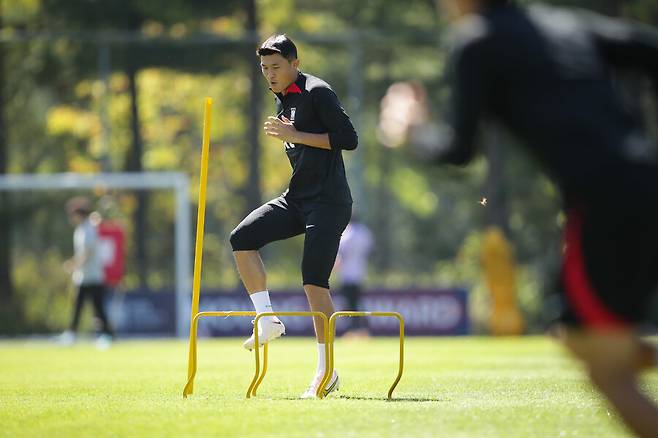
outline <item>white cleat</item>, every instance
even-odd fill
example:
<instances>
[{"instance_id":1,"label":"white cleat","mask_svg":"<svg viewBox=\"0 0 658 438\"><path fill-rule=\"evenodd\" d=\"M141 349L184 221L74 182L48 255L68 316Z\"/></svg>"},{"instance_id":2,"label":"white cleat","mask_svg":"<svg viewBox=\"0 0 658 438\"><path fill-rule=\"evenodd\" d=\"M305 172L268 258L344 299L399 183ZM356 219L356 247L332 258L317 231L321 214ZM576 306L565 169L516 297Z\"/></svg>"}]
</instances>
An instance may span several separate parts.
<instances>
[{"instance_id":1,"label":"white cleat","mask_svg":"<svg viewBox=\"0 0 658 438\"><path fill-rule=\"evenodd\" d=\"M103 351L107 350L111 347L113 340L112 336L111 336L107 334L102 334L97 338L96 343L96 348L99 350Z\"/></svg>"},{"instance_id":2,"label":"white cleat","mask_svg":"<svg viewBox=\"0 0 658 438\"><path fill-rule=\"evenodd\" d=\"M285 325L277 318L274 317L270 318L263 318L259 320L258 334L259 340L259 345L261 346L285 334ZM244 348L250 351L254 349L255 342L253 333L243 344Z\"/></svg>"},{"instance_id":3,"label":"white cleat","mask_svg":"<svg viewBox=\"0 0 658 438\"><path fill-rule=\"evenodd\" d=\"M316 375L312 382L306 390L300 397L302 399L313 399L317 398L317 390L325 373L321 373ZM331 378L325 388L324 391L323 397L325 397L334 391L338 391L340 386L340 382L339 378L338 373L334 370Z\"/></svg>"},{"instance_id":4,"label":"white cleat","mask_svg":"<svg viewBox=\"0 0 658 438\"><path fill-rule=\"evenodd\" d=\"M68 330L55 337L55 339L57 343L63 346L69 346L73 345L76 341L76 336L74 332L70 330Z\"/></svg>"}]
</instances>

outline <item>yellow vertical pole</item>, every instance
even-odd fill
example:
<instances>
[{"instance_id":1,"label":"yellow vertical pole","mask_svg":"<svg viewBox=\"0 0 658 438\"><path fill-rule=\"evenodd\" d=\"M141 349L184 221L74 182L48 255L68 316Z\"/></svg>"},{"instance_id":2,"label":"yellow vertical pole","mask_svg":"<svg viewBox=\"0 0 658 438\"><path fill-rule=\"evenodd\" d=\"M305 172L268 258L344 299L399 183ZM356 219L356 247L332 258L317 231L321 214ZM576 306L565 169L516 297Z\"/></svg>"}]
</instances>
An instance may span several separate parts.
<instances>
[{"instance_id":1,"label":"yellow vertical pole","mask_svg":"<svg viewBox=\"0 0 658 438\"><path fill-rule=\"evenodd\" d=\"M212 101L211 97L206 97L205 101L202 145L201 158L200 179L198 203L197 222L194 265L190 331L189 336L188 379L191 377L195 366L196 357L195 353L196 347L196 333L192 323L199 310L199 302L203 248L205 217L206 195L208 166L211 119ZM189 387L189 393L192 393L193 387L193 382Z\"/></svg>"},{"instance_id":2,"label":"yellow vertical pole","mask_svg":"<svg viewBox=\"0 0 658 438\"><path fill-rule=\"evenodd\" d=\"M492 334L501 336L521 335L525 327L525 323L517 302L516 267L512 247L502 231L497 227L490 227L484 233L481 257L486 282L492 298L492 308L490 318L490 328Z\"/></svg>"}]
</instances>

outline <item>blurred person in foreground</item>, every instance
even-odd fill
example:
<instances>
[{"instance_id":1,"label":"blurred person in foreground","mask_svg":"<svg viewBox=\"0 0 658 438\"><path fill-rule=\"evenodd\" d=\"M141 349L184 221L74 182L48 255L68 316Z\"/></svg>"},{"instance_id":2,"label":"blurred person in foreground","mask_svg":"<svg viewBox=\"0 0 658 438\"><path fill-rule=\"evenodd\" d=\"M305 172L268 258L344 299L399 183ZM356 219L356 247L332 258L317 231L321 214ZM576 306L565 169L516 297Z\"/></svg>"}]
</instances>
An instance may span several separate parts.
<instances>
[{"instance_id":1,"label":"blurred person in foreground","mask_svg":"<svg viewBox=\"0 0 658 438\"><path fill-rule=\"evenodd\" d=\"M356 131L331 87L323 80L300 71L296 45L285 35L272 35L257 50L262 72L276 101L277 115L268 117L264 125L265 134L281 141L292 168L288 191L251 212L231 233L230 240L239 273L257 313L272 312L272 307L266 281L266 272L258 251L268 243L293 237L301 234L305 235L301 269L304 290L311 310L323 312L328 317L333 314L334 308L329 287L329 277L334 264L341 236L351 217L352 199L345 172L342 151L356 149L358 141ZM318 352L318 364L314 378L301 398L313 398L325 372L325 343L322 318L314 318ZM282 336L286 329L277 317L264 317L259 320L258 332L260 345ZM325 389L325 395L337 389L339 385L338 374L334 371ZM255 340L253 335L242 344L248 349L253 349Z\"/></svg>"},{"instance_id":2,"label":"blurred person in foreground","mask_svg":"<svg viewBox=\"0 0 658 438\"><path fill-rule=\"evenodd\" d=\"M106 286L104 282L104 272L101 259L98 229L100 222L100 215L92 212L89 200L84 197L76 197L69 200L65 206L69 221L75 228L73 237L74 253L73 257L64 263L64 269L71 274L73 283L76 287L76 296L70 328L59 337L61 344L71 345L75 340L83 304L87 299L92 301L97 322L100 323L100 334L97 339L97 348L106 349L111 345L113 334L107 316L105 305Z\"/></svg>"},{"instance_id":3,"label":"blurred person in foreground","mask_svg":"<svg viewBox=\"0 0 658 438\"><path fill-rule=\"evenodd\" d=\"M369 255L373 245L373 238L370 229L354 215L341 237L336 264L336 269L340 272L341 291L347 302L348 310L361 311L361 300L363 285L367 272ZM365 318L350 318L350 329L344 335L353 337L368 336L368 329Z\"/></svg>"},{"instance_id":4,"label":"blurred person in foreground","mask_svg":"<svg viewBox=\"0 0 658 438\"><path fill-rule=\"evenodd\" d=\"M633 432L644 437L658 437L658 409L639 388L638 374L656 363L656 348L639 338L658 278L658 168L636 154L643 147L638 123L625 110L610 78L614 70L627 68L642 71L658 86L658 34L655 30L588 13L534 6L524 10L505 0L440 0L440 6L455 22L453 48L450 65L452 100L450 128L428 129L416 116L423 97L410 86L396 90L383 101L382 114L395 112L392 134L411 144L428 161L465 165L476 154L479 122L486 116L495 119L514 133L558 186L563 197L567 218L561 284L566 307L558 331L566 348L583 362L594 385L607 397Z\"/></svg>"}]
</instances>

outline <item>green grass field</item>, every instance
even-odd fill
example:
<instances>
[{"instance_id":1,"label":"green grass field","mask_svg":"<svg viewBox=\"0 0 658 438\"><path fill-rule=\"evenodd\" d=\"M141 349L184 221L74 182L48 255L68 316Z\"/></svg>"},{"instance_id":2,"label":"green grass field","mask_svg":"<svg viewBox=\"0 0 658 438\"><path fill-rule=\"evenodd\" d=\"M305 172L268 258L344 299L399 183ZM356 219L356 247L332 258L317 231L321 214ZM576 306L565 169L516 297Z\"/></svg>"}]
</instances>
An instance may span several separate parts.
<instances>
[{"instance_id":1,"label":"green grass field","mask_svg":"<svg viewBox=\"0 0 658 438\"><path fill-rule=\"evenodd\" d=\"M244 400L244 394L253 374L253 355L242 350L240 339L202 340L199 346L199 369L193 396L183 400L182 391L186 378L187 343L178 341L119 341L109 351L98 352L90 342L66 348L43 342L0 342L0 437L204 437L208 436L355 437L438 437L550 437L571 436L588 437L625 436L627 432L587 383L581 370L547 338L528 337L511 339L469 338L407 338L405 372L392 402L386 401L386 392L397 371L397 339L339 340L336 345L336 360L343 384L340 393L325 400L297 400L314 372L316 349L312 339L285 338L272 344L270 369L256 399ZM658 373L650 373L645 380L648 390L658 397Z\"/></svg>"}]
</instances>

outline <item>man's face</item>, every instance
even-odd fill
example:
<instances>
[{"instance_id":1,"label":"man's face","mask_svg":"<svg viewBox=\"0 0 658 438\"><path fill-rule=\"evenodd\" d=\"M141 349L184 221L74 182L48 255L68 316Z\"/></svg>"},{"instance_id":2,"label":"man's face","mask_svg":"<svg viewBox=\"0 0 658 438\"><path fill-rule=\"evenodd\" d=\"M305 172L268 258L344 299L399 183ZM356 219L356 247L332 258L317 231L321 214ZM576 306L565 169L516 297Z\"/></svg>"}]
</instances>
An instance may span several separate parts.
<instances>
[{"instance_id":1,"label":"man's face","mask_svg":"<svg viewBox=\"0 0 658 438\"><path fill-rule=\"evenodd\" d=\"M81 224L84 221L85 217L81 214L77 212L70 212L68 215L69 223L73 226L77 226Z\"/></svg>"},{"instance_id":2,"label":"man's face","mask_svg":"<svg viewBox=\"0 0 658 438\"><path fill-rule=\"evenodd\" d=\"M290 61L285 58L279 53L275 53L270 55L261 56L261 70L271 89L276 93L282 92L292 83L297 79L299 60L297 59Z\"/></svg>"}]
</instances>

